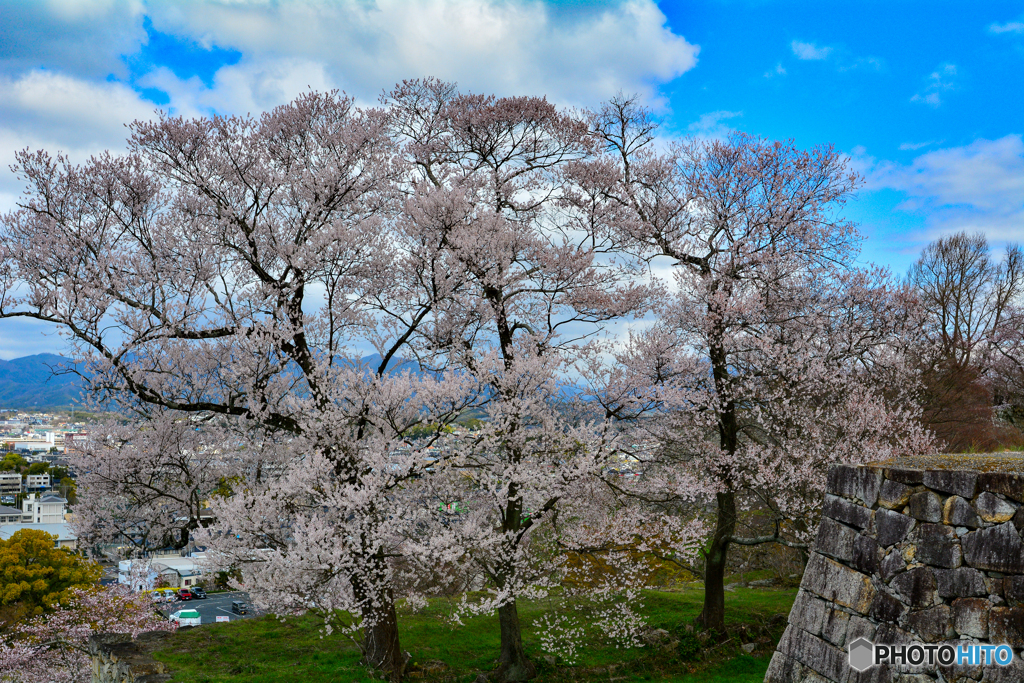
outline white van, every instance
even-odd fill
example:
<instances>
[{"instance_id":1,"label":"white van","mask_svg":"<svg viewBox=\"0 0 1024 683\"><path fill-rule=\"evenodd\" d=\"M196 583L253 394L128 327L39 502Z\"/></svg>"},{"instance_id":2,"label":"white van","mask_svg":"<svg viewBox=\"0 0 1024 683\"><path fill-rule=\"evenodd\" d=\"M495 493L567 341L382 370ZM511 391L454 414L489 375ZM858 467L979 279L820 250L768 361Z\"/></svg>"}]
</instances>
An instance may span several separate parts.
<instances>
[{"instance_id":1,"label":"white van","mask_svg":"<svg viewBox=\"0 0 1024 683\"><path fill-rule=\"evenodd\" d=\"M180 610L169 615L168 620L176 623L180 626L198 626L202 624L201 616L197 610L191 609L187 609L185 610Z\"/></svg>"}]
</instances>

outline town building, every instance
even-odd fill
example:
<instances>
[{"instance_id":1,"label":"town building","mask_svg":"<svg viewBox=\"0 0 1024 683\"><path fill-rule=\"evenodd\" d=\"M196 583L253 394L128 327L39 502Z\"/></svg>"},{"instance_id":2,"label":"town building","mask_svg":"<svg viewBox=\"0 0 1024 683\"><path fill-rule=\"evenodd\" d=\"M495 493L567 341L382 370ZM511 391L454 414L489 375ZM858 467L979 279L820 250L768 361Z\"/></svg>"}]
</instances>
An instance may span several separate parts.
<instances>
[{"instance_id":1,"label":"town building","mask_svg":"<svg viewBox=\"0 0 1024 683\"><path fill-rule=\"evenodd\" d=\"M26 475L25 480L25 488L26 492L39 492L49 490L51 486L51 477L49 473L44 473L42 474L34 474Z\"/></svg>"},{"instance_id":2,"label":"town building","mask_svg":"<svg viewBox=\"0 0 1024 683\"><path fill-rule=\"evenodd\" d=\"M59 524L65 522L65 516L67 512L67 500L56 494L44 494L40 497L32 493L26 496L22 503L23 522L27 524Z\"/></svg>"},{"instance_id":3,"label":"town building","mask_svg":"<svg viewBox=\"0 0 1024 683\"><path fill-rule=\"evenodd\" d=\"M195 553L187 557L176 555L159 556L150 558L123 560L119 562L119 583L130 585L133 590L149 590L157 587L188 588L201 584L203 574L201 564L204 557L204 553Z\"/></svg>"},{"instance_id":4,"label":"town building","mask_svg":"<svg viewBox=\"0 0 1024 683\"><path fill-rule=\"evenodd\" d=\"M0 525L13 524L20 524L22 521L23 512L19 509L5 506L0 506Z\"/></svg>"},{"instance_id":5,"label":"town building","mask_svg":"<svg viewBox=\"0 0 1024 683\"><path fill-rule=\"evenodd\" d=\"M22 492L22 477L20 473L16 472L0 472L0 496L16 496Z\"/></svg>"}]
</instances>

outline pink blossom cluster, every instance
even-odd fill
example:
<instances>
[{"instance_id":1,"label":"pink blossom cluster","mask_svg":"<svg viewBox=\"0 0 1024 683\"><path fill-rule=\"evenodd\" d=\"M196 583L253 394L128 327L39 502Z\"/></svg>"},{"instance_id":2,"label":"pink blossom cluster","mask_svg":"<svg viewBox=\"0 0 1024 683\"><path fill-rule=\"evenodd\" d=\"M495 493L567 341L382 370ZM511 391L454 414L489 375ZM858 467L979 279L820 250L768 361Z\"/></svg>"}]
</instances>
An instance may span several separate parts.
<instances>
[{"instance_id":1,"label":"pink blossom cluster","mask_svg":"<svg viewBox=\"0 0 1024 683\"><path fill-rule=\"evenodd\" d=\"M113 586L86 590L76 590L68 603L55 606L52 611L15 625L0 638L0 680L12 683L35 683L41 681L60 683L85 683L92 679L88 646L90 636L101 633L123 633L133 637L147 631L172 630L176 627L156 611L148 595L130 592L127 588Z\"/></svg>"}]
</instances>

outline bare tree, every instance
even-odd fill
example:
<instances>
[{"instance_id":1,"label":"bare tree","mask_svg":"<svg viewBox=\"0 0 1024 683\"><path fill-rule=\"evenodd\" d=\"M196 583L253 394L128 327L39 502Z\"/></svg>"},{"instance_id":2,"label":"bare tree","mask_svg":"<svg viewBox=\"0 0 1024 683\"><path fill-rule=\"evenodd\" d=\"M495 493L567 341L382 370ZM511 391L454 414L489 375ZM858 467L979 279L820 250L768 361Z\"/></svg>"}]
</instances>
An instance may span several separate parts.
<instances>
[{"instance_id":1,"label":"bare tree","mask_svg":"<svg viewBox=\"0 0 1024 683\"><path fill-rule=\"evenodd\" d=\"M923 329L925 341L919 351L919 361L925 382L925 420L951 448L990 447L995 444L992 426L992 405L1019 401L1021 362L1019 346L1015 341L1024 322L1020 310L1024 281L1024 257L1018 245L1008 245L1002 261L992 258L987 240L983 235L961 232L936 240L927 246L909 272L908 280L915 289L926 314L926 323Z\"/></svg>"}]
</instances>

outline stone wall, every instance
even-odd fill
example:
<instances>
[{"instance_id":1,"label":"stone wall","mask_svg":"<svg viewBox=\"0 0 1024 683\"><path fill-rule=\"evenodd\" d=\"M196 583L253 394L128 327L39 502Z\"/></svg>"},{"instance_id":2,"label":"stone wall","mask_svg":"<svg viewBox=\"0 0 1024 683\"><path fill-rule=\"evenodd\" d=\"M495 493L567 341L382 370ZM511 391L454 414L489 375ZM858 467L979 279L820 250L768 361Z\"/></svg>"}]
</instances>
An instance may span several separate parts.
<instances>
[{"instance_id":1,"label":"stone wall","mask_svg":"<svg viewBox=\"0 0 1024 683\"><path fill-rule=\"evenodd\" d=\"M151 653L164 644L164 640L172 634L165 631L154 631L140 634L134 641L127 634L99 633L89 638L89 647L91 662L91 683L163 683L170 680L171 676L165 664L152 658Z\"/></svg>"},{"instance_id":2,"label":"stone wall","mask_svg":"<svg viewBox=\"0 0 1024 683\"><path fill-rule=\"evenodd\" d=\"M1024 459L960 456L936 456L905 461L858 466L834 466L829 473L822 520L786 629L767 672L765 683L825 682L846 683L930 683L940 681L1024 682L1024 666L1020 659L1024 642L1024 505ZM1012 666L939 666L879 665L860 673L849 666L846 646L861 636L875 643L902 644L914 641L960 645L964 641L1010 645L1015 650Z\"/></svg>"}]
</instances>

